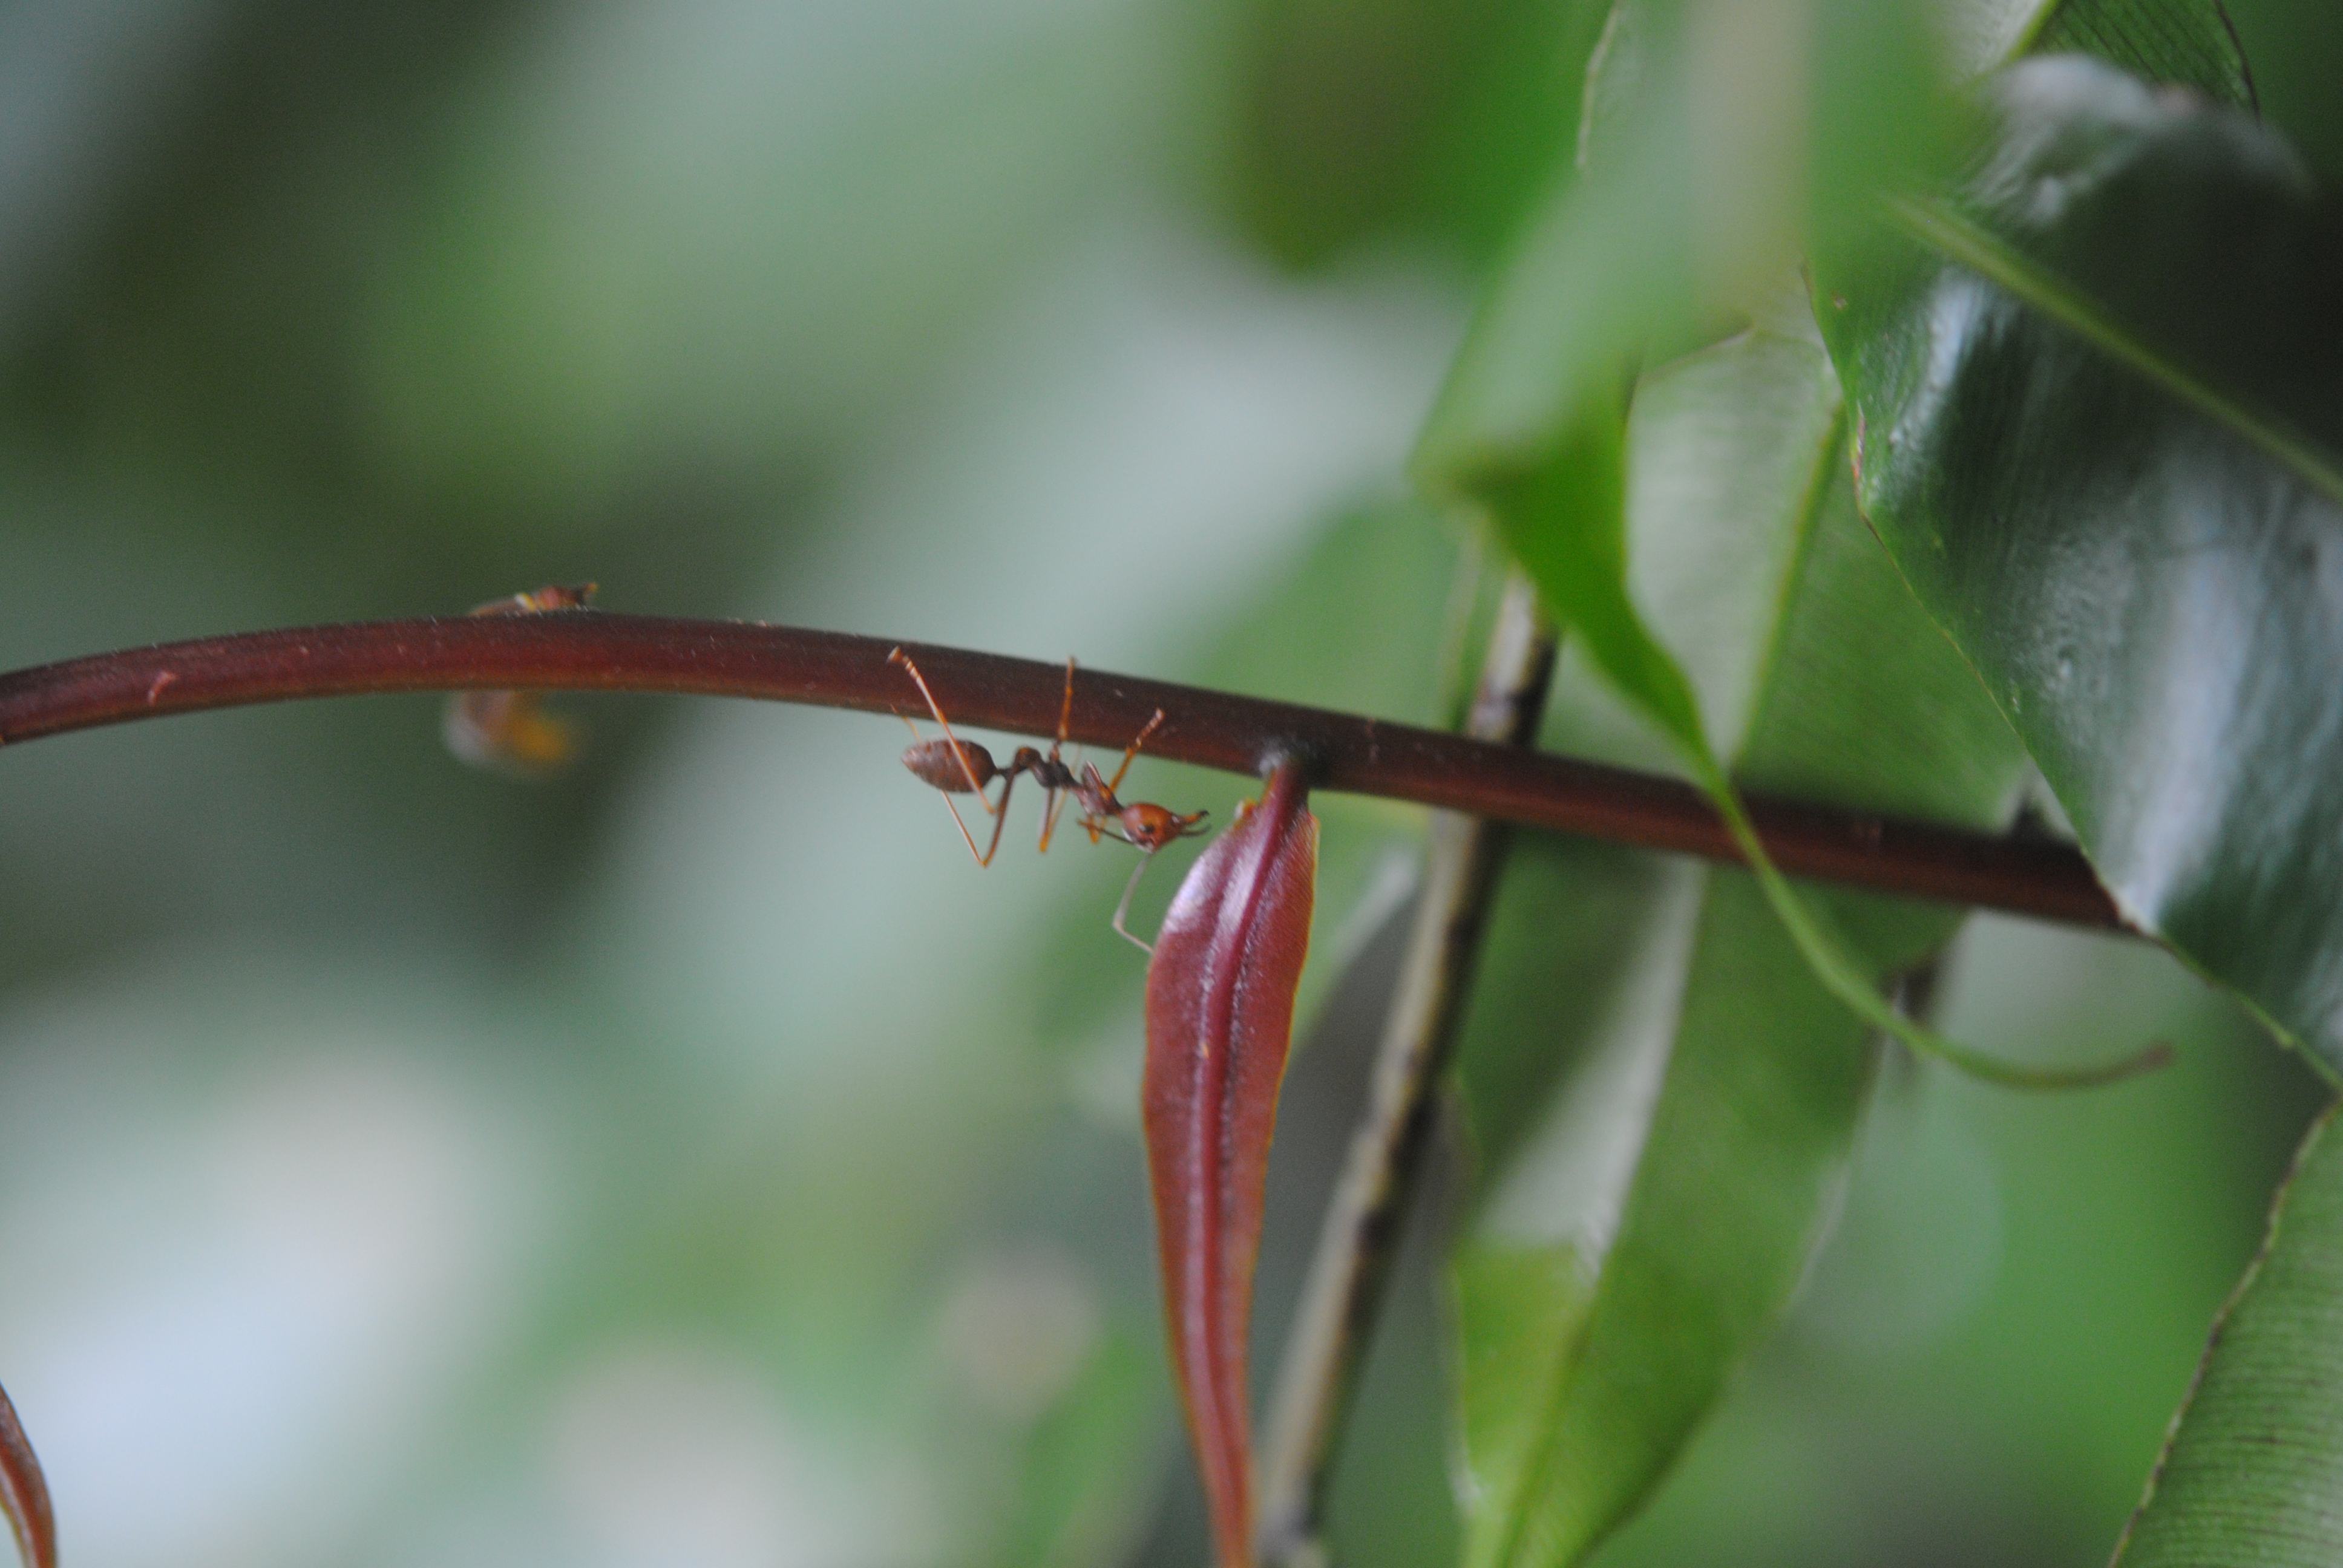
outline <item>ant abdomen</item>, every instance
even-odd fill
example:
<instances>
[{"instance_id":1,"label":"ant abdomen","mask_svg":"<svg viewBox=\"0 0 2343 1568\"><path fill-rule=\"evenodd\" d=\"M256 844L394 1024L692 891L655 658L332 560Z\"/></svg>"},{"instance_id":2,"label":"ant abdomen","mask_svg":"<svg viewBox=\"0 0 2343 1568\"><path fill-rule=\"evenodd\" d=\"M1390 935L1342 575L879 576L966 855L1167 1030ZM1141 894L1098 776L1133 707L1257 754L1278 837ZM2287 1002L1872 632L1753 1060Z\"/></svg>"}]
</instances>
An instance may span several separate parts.
<instances>
[{"instance_id":1,"label":"ant abdomen","mask_svg":"<svg viewBox=\"0 0 2343 1568\"><path fill-rule=\"evenodd\" d=\"M926 784L946 793L980 792L1000 771L985 747L970 742L938 739L919 741L906 749L901 759L908 769Z\"/></svg>"}]
</instances>

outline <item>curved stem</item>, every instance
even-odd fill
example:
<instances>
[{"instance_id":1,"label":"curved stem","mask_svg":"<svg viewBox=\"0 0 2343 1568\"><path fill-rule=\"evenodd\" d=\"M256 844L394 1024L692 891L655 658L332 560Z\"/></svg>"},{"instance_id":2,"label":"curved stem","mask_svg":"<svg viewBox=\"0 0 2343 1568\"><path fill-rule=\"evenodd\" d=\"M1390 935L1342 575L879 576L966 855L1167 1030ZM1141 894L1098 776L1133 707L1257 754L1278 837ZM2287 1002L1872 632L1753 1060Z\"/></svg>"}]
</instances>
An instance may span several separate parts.
<instances>
[{"instance_id":1,"label":"curved stem","mask_svg":"<svg viewBox=\"0 0 2343 1568\"><path fill-rule=\"evenodd\" d=\"M884 639L750 623L562 610L528 616L464 617L347 624L214 638L109 653L0 675L0 745L87 728L226 706L368 693L494 689L663 691L779 700L887 713L915 707L919 695L889 657L898 645ZM1743 859L1725 824L1695 787L1683 781L1372 719L1085 669L1076 673L1070 740L1120 747L1159 707L1166 717L1149 742L1152 755L1256 777L1279 752L1306 759L1317 789L1393 798L1511 823L1735 862ZM1750 795L1748 814L1781 870L1793 875L2111 930L2123 926L2111 900L2073 848ZM1039 737L1055 733L1066 674L1061 665L904 643L960 723Z\"/></svg>"}]
</instances>

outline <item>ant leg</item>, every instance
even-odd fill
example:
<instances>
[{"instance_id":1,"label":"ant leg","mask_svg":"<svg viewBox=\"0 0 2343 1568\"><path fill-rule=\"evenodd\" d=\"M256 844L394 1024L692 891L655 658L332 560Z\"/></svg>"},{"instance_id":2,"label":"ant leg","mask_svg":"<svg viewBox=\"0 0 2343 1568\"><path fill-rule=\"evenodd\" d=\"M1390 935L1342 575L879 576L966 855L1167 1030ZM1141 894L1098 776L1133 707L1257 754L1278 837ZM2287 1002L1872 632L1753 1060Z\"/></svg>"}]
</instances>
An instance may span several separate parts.
<instances>
[{"instance_id":1,"label":"ant leg","mask_svg":"<svg viewBox=\"0 0 2343 1568\"><path fill-rule=\"evenodd\" d=\"M1165 721L1164 711L1159 708L1127 749L1117 772L1106 786L1106 792L1110 797L1118 789L1130 766L1147 739Z\"/></svg>"},{"instance_id":2,"label":"ant leg","mask_svg":"<svg viewBox=\"0 0 2343 1568\"><path fill-rule=\"evenodd\" d=\"M979 853L963 819L960 818L950 792L939 791L964 840L980 867L988 867L996 855L1005 821L1005 807L1010 791L1013 787L1013 774L1006 778L1001 800L996 806L980 790L977 791L979 800L995 819L995 825L988 849ZM916 726L900 712L896 715L904 722L917 742L921 739ZM966 759L958 749L956 741L954 756L966 767Z\"/></svg>"},{"instance_id":3,"label":"ant leg","mask_svg":"<svg viewBox=\"0 0 2343 1568\"><path fill-rule=\"evenodd\" d=\"M990 808L994 816L994 827L987 849L979 859L980 867L989 867L998 851L1006 821L1006 804L1013 789L1015 774L1011 773L1006 776L1002 793L998 803ZM944 798L950 802L950 795Z\"/></svg>"},{"instance_id":4,"label":"ant leg","mask_svg":"<svg viewBox=\"0 0 2343 1568\"><path fill-rule=\"evenodd\" d=\"M950 730L949 723L932 693L912 660L898 647L890 652L890 662L901 665L917 686L950 745L955 759L959 762L970 786L970 792L975 793L989 814L998 815L998 809L986 799L960 743ZM957 821L957 811L955 807L952 812ZM912 730L916 739L917 732L915 725Z\"/></svg>"},{"instance_id":5,"label":"ant leg","mask_svg":"<svg viewBox=\"0 0 2343 1568\"><path fill-rule=\"evenodd\" d=\"M1062 762L1062 750L1070 727L1076 659L1071 655L1067 661L1061 715L1050 756L1051 762ZM1046 853L1052 839L1063 805L1061 790L1053 787L1048 793L1040 830L1037 852Z\"/></svg>"},{"instance_id":6,"label":"ant leg","mask_svg":"<svg viewBox=\"0 0 2343 1568\"><path fill-rule=\"evenodd\" d=\"M971 853L980 867L989 863L989 857L978 851L972 838L963 820L960 818L956 807L948 794L943 799L948 809Z\"/></svg>"},{"instance_id":7,"label":"ant leg","mask_svg":"<svg viewBox=\"0 0 2343 1568\"><path fill-rule=\"evenodd\" d=\"M980 867L988 867L997 854L1005 824L1005 807L1010 790L1013 786L1013 778L1004 789L1000 803L996 806L980 793L979 799L995 818L995 825L987 848L980 853L963 819L960 818L950 793L941 796L956 825Z\"/></svg>"},{"instance_id":8,"label":"ant leg","mask_svg":"<svg viewBox=\"0 0 2343 1568\"><path fill-rule=\"evenodd\" d=\"M1051 788L1047 797L1041 828L1038 852L1046 853L1051 841L1064 805L1064 792Z\"/></svg>"},{"instance_id":9,"label":"ant leg","mask_svg":"<svg viewBox=\"0 0 2343 1568\"><path fill-rule=\"evenodd\" d=\"M1138 882L1151 862L1152 851L1142 853L1142 858L1127 885L1112 920L1112 927L1115 931L1151 956L1154 950L1151 944L1141 940L1128 930L1125 921L1128 907Z\"/></svg>"}]
</instances>

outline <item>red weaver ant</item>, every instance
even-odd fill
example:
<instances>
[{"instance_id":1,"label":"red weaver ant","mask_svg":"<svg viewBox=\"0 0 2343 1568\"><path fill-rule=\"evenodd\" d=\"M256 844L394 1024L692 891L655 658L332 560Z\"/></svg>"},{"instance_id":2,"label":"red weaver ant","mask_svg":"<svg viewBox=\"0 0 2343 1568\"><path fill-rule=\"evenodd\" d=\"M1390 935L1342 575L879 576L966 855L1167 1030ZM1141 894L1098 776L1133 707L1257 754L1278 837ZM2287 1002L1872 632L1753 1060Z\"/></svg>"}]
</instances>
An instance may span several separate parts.
<instances>
[{"instance_id":1,"label":"red weaver ant","mask_svg":"<svg viewBox=\"0 0 2343 1568\"><path fill-rule=\"evenodd\" d=\"M1047 789L1038 849L1048 850L1066 794L1081 804L1081 825L1095 844L1103 834L1141 849L1142 858L1120 900L1111 923L1118 934L1151 954L1152 946L1129 931L1124 922L1132 892L1156 851L1177 839L1198 835L1205 811L1182 816L1152 802L1122 803L1115 795L1134 757L1166 716L1159 708L1126 750L1117 772L1109 780L1092 762L1069 769L1061 755L1070 724L1075 660L1069 657L1061 710L1055 740L1047 754L1021 745L1005 768L997 765L986 747L955 738L939 703L910 657L899 647L890 652L890 662L904 667L944 734L940 739L921 739L909 719L915 739L901 758L908 769L940 793L979 866L989 866L998 849L1005 821L1007 801L1019 774L1030 774ZM973 793L995 823L988 847L980 853L950 797L959 793ZM1005 780L998 802L988 799L984 791L995 777Z\"/></svg>"}]
</instances>

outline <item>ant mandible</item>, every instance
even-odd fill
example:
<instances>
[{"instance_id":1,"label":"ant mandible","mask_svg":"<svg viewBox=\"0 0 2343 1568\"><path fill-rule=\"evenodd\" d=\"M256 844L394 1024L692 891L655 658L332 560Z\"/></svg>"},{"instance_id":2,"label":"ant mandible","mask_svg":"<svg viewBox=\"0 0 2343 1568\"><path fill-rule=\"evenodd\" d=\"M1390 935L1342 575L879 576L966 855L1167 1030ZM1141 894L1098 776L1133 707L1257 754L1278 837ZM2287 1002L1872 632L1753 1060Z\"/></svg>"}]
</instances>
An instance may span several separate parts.
<instances>
[{"instance_id":1,"label":"ant mandible","mask_svg":"<svg viewBox=\"0 0 2343 1568\"><path fill-rule=\"evenodd\" d=\"M1117 907L1111 924L1118 934L1151 954L1152 946L1128 930L1125 921L1131 897L1156 851L1175 839L1198 834L1205 811L1182 816L1155 803L1119 801L1115 794L1137 753L1166 717L1159 708L1127 749L1113 778L1106 779L1094 763L1083 761L1077 771L1061 759L1070 724L1075 660L1069 657L1058 731L1048 754L1021 745L1006 767L1000 767L983 745L958 740L933 693L910 657L899 647L890 652L890 662L904 667L944 734L941 739L923 739L907 717L915 739L901 759L911 773L941 793L958 828L980 866L989 866L997 852L1005 823L1008 799L1019 774L1030 774L1047 789L1038 846L1040 853L1048 850L1062 806L1061 795L1072 797L1082 808L1081 825L1095 844L1103 835L1134 846L1143 854ZM950 797L970 792L996 821L987 848L980 853ZM1005 781L997 803L984 792L995 777Z\"/></svg>"}]
</instances>

